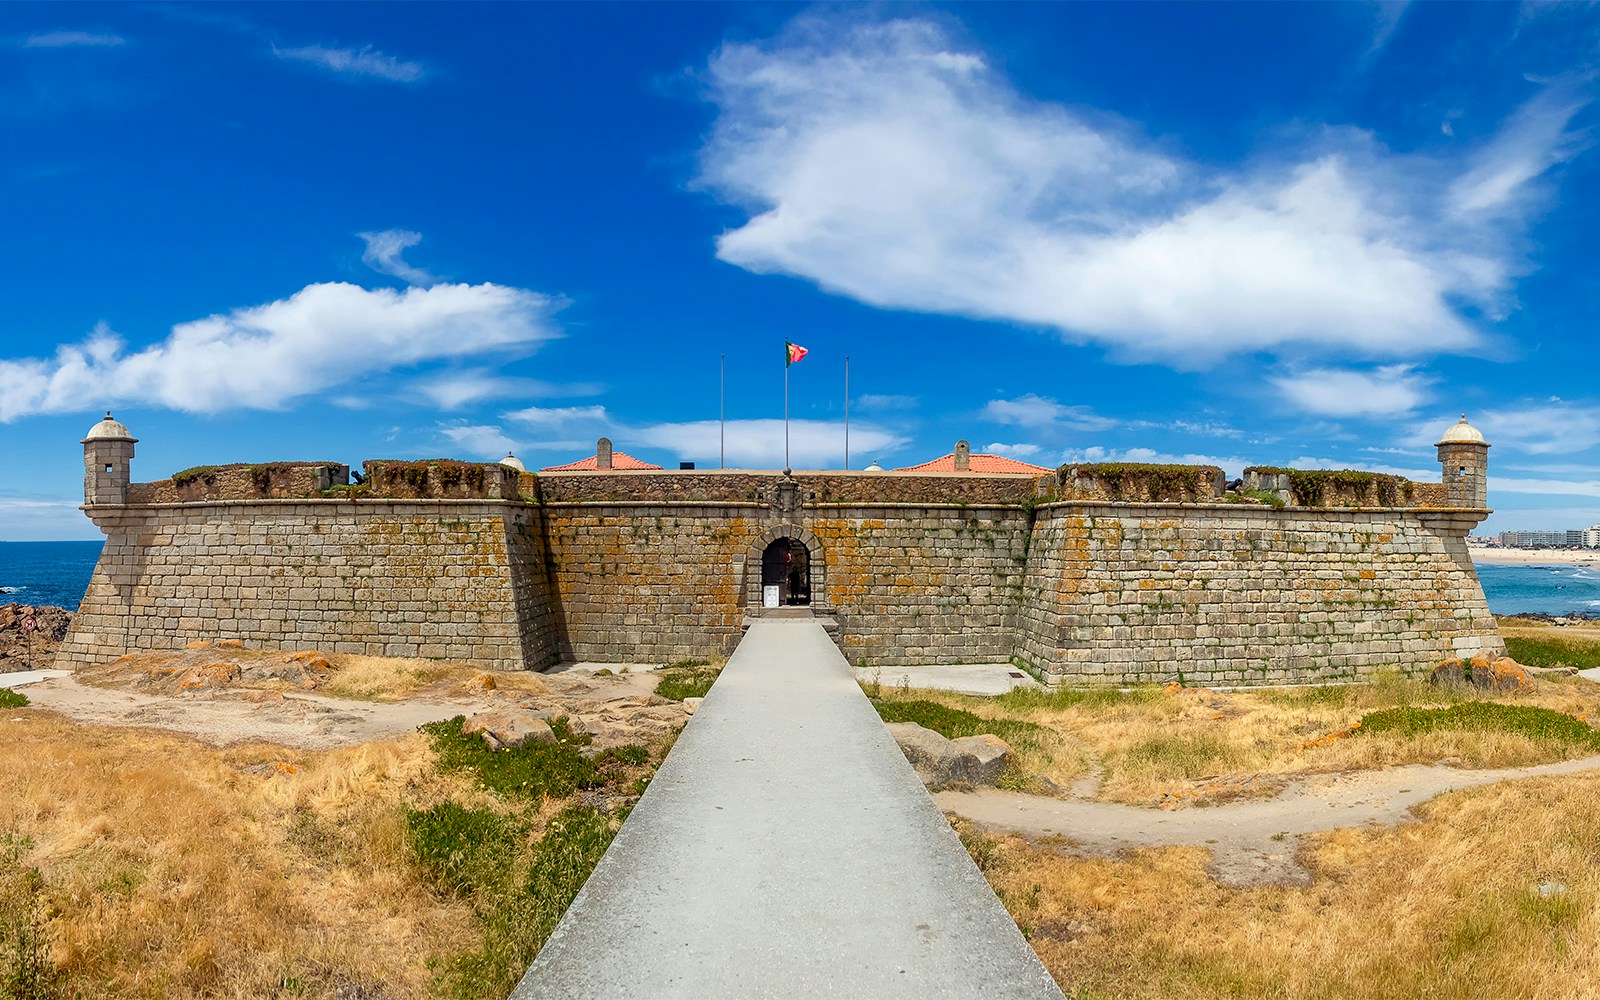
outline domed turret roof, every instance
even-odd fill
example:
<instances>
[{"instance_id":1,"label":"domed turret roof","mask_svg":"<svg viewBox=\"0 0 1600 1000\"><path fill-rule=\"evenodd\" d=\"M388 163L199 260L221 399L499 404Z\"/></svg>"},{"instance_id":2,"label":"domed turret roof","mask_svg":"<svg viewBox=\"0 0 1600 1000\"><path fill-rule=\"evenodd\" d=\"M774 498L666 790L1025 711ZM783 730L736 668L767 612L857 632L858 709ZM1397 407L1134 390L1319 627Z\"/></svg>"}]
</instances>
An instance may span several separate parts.
<instances>
[{"instance_id":1,"label":"domed turret roof","mask_svg":"<svg viewBox=\"0 0 1600 1000\"><path fill-rule=\"evenodd\" d=\"M1458 423L1450 427L1443 435L1437 445L1460 443L1482 444L1487 446L1487 442L1482 433L1468 423L1464 413Z\"/></svg>"},{"instance_id":2,"label":"domed turret roof","mask_svg":"<svg viewBox=\"0 0 1600 1000\"><path fill-rule=\"evenodd\" d=\"M99 440L113 440L136 441L127 427L114 419L108 410L106 417L91 428L82 443Z\"/></svg>"},{"instance_id":3,"label":"domed turret roof","mask_svg":"<svg viewBox=\"0 0 1600 1000\"><path fill-rule=\"evenodd\" d=\"M524 464L511 453L509 451L508 454L504 459L500 460L499 464L509 467L519 472L525 472L526 468Z\"/></svg>"}]
</instances>

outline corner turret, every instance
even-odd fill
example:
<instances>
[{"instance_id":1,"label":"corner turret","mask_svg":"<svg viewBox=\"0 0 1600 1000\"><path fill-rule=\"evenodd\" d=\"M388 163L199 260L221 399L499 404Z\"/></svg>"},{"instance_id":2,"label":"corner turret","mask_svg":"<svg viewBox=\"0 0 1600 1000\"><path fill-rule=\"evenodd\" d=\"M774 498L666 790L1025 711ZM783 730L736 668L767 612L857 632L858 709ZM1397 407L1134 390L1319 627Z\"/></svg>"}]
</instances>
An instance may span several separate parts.
<instances>
[{"instance_id":1,"label":"corner turret","mask_svg":"<svg viewBox=\"0 0 1600 1000\"><path fill-rule=\"evenodd\" d=\"M134 446L137 442L126 426L114 420L108 410L104 419L93 426L83 441L85 463L84 500L85 506L125 504L130 479L130 463L134 456Z\"/></svg>"},{"instance_id":2,"label":"corner turret","mask_svg":"<svg viewBox=\"0 0 1600 1000\"><path fill-rule=\"evenodd\" d=\"M1487 452L1490 446L1480 431L1470 425L1464 413L1459 422L1448 429L1437 444L1438 458L1442 465L1442 481L1446 487L1449 504L1454 507L1487 510Z\"/></svg>"}]
</instances>

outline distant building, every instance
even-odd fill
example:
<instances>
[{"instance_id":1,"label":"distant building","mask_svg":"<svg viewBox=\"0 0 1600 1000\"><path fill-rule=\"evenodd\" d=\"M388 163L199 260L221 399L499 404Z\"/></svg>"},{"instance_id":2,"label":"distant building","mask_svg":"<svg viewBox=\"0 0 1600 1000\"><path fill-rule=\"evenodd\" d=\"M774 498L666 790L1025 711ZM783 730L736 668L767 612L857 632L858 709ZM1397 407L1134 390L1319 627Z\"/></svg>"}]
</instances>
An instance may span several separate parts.
<instances>
[{"instance_id":1,"label":"distant building","mask_svg":"<svg viewBox=\"0 0 1600 1000\"><path fill-rule=\"evenodd\" d=\"M1600 549L1600 524L1596 525L1583 531L1583 546L1589 548Z\"/></svg>"},{"instance_id":2,"label":"distant building","mask_svg":"<svg viewBox=\"0 0 1600 1000\"><path fill-rule=\"evenodd\" d=\"M1500 533L1501 546L1509 548L1567 548L1588 545L1587 536L1594 535L1600 541L1600 527L1586 531L1581 529L1566 530L1508 531Z\"/></svg>"},{"instance_id":3,"label":"distant building","mask_svg":"<svg viewBox=\"0 0 1600 1000\"><path fill-rule=\"evenodd\" d=\"M651 470L662 471L662 466L648 463L633 457L623 452L614 450L610 439L602 437L598 441L595 455L572 463L542 468L541 472L596 471L619 470L636 471Z\"/></svg>"},{"instance_id":4,"label":"distant building","mask_svg":"<svg viewBox=\"0 0 1600 1000\"><path fill-rule=\"evenodd\" d=\"M969 472L983 474L1003 474L1036 475L1052 473L1053 469L1023 462L1002 456L987 454L971 454L968 441L958 441L953 452L927 462L894 470L900 472Z\"/></svg>"}]
</instances>

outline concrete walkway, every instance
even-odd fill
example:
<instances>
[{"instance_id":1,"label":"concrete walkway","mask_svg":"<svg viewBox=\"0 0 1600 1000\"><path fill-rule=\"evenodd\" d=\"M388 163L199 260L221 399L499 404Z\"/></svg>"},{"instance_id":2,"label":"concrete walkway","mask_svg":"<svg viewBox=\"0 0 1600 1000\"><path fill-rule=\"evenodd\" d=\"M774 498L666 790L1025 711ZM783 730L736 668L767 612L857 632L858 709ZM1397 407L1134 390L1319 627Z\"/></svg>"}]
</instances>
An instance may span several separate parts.
<instances>
[{"instance_id":1,"label":"concrete walkway","mask_svg":"<svg viewBox=\"0 0 1600 1000\"><path fill-rule=\"evenodd\" d=\"M514 1000L537 998L1058 998L1062 997L861 693L848 665L818 623L806 621L760 621L750 630L613 844L516 990Z\"/></svg>"}]
</instances>

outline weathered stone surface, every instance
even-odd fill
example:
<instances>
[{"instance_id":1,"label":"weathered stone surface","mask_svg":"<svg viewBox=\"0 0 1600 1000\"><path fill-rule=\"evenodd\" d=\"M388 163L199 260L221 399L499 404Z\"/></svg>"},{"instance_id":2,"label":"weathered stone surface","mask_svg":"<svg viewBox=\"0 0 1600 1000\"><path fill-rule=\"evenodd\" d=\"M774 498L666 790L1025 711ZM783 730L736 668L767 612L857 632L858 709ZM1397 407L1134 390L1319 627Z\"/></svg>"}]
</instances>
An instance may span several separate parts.
<instances>
[{"instance_id":1,"label":"weathered stone surface","mask_svg":"<svg viewBox=\"0 0 1600 1000\"><path fill-rule=\"evenodd\" d=\"M978 785L993 785L1004 772L1010 759L1011 749L1005 741L992 734L985 734L951 740L951 745L956 755L950 766L949 780Z\"/></svg>"},{"instance_id":2,"label":"weathered stone surface","mask_svg":"<svg viewBox=\"0 0 1600 1000\"><path fill-rule=\"evenodd\" d=\"M743 472L524 476L521 489L538 488L544 504L488 499L241 499L90 509L108 542L57 665L70 668L227 635L255 649L315 646L337 653L445 659L496 669L542 668L560 660L666 663L731 650L759 593L762 547L778 531L811 545L813 603L850 661L864 666L1026 660L1054 679L1081 685L1182 681L1198 686L1351 682L1382 668L1416 669L1481 650L1504 653L1464 544L1462 524L1415 509L1300 509L1217 504L1050 503L1028 509L1045 480L950 473L925 476L801 475L802 507L784 514L769 503L773 475Z\"/></svg>"},{"instance_id":3,"label":"weathered stone surface","mask_svg":"<svg viewBox=\"0 0 1600 1000\"><path fill-rule=\"evenodd\" d=\"M1469 683L1466 668L1461 659L1452 657L1443 661L1433 668L1429 677L1430 684L1435 686L1454 687L1464 686Z\"/></svg>"},{"instance_id":4,"label":"weathered stone surface","mask_svg":"<svg viewBox=\"0 0 1600 1000\"><path fill-rule=\"evenodd\" d=\"M475 714L463 722L462 731L464 735L480 735L492 751L507 747L521 747L530 742L555 742L555 736L545 717L546 713L516 708L505 708Z\"/></svg>"},{"instance_id":5,"label":"weathered stone surface","mask_svg":"<svg viewBox=\"0 0 1600 1000\"><path fill-rule=\"evenodd\" d=\"M951 740L938 733L913 723L891 723L886 726L897 744L924 782L932 788L952 784L993 785L1004 771L1010 755L1010 748L1004 741L994 735L981 735Z\"/></svg>"},{"instance_id":6,"label":"weathered stone surface","mask_svg":"<svg viewBox=\"0 0 1600 1000\"><path fill-rule=\"evenodd\" d=\"M1488 690L1500 692L1517 692L1531 690L1532 682L1526 670L1514 660L1508 657L1499 657L1491 660L1486 654L1473 657L1472 681L1475 686Z\"/></svg>"}]
</instances>

